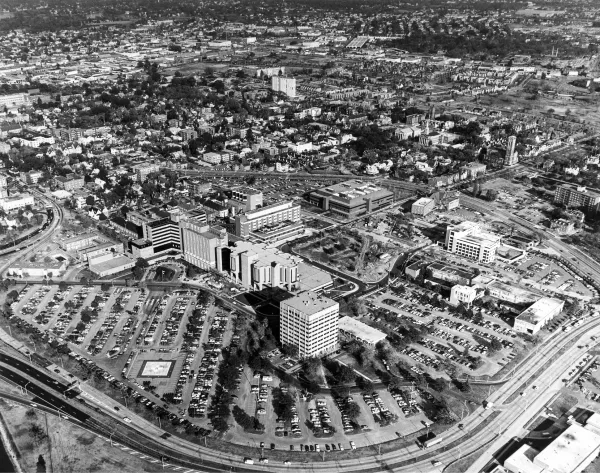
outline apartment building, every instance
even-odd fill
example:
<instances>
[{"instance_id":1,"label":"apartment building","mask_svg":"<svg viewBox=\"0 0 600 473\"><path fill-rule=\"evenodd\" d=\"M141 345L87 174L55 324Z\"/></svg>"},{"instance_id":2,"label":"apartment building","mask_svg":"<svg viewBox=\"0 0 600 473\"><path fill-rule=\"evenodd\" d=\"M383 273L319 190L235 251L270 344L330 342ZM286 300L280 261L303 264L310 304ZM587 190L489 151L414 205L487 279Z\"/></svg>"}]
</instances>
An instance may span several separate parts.
<instances>
[{"instance_id":1,"label":"apartment building","mask_svg":"<svg viewBox=\"0 0 600 473\"><path fill-rule=\"evenodd\" d=\"M139 182L144 182L149 174L153 173L157 173L160 171L160 167L158 164L146 163L142 163L133 166L133 170L136 175Z\"/></svg>"},{"instance_id":2,"label":"apartment building","mask_svg":"<svg viewBox=\"0 0 600 473\"><path fill-rule=\"evenodd\" d=\"M229 197L229 202L231 205L239 210L248 211L254 210L263 205L263 193L256 189L241 186L239 187L235 187L226 192Z\"/></svg>"},{"instance_id":3,"label":"apartment building","mask_svg":"<svg viewBox=\"0 0 600 473\"><path fill-rule=\"evenodd\" d=\"M554 198L554 203L558 203L563 204L568 207L574 207L581 208L592 211L597 211L600 203L600 193L594 192L587 189L584 187L565 184L557 187Z\"/></svg>"},{"instance_id":4,"label":"apartment building","mask_svg":"<svg viewBox=\"0 0 600 473\"><path fill-rule=\"evenodd\" d=\"M334 352L338 347L338 337L339 327L338 323L339 311L339 304L331 299L312 292L307 291L280 302L280 336L282 344L296 345L299 350L299 357L304 358L322 356Z\"/></svg>"},{"instance_id":5,"label":"apartment building","mask_svg":"<svg viewBox=\"0 0 600 473\"><path fill-rule=\"evenodd\" d=\"M279 76L274 76L271 78L272 90L275 92L279 92L284 94L290 97L297 97L296 86L296 78L291 78Z\"/></svg>"},{"instance_id":6,"label":"apartment building","mask_svg":"<svg viewBox=\"0 0 600 473\"><path fill-rule=\"evenodd\" d=\"M455 254L483 263L491 262L495 260L497 248L499 247L501 239L499 236L483 231L480 225L474 222L466 221L456 225L448 225L446 233L445 245L448 251Z\"/></svg>"}]
</instances>

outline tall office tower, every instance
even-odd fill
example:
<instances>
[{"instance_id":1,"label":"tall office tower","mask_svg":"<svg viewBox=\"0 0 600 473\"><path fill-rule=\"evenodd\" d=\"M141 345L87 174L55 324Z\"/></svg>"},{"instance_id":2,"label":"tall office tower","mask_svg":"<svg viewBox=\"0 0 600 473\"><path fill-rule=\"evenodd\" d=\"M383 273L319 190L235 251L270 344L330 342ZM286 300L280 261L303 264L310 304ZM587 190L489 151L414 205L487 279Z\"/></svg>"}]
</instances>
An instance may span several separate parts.
<instances>
[{"instance_id":1,"label":"tall office tower","mask_svg":"<svg viewBox=\"0 0 600 473\"><path fill-rule=\"evenodd\" d=\"M282 344L296 345L299 350L299 356L303 358L326 355L335 351L338 346L338 332L339 304L333 300L310 291L306 291L280 303L280 336Z\"/></svg>"},{"instance_id":2,"label":"tall office tower","mask_svg":"<svg viewBox=\"0 0 600 473\"><path fill-rule=\"evenodd\" d=\"M505 158L504 162L505 166L512 166L518 163L518 157L515 152L516 140L517 140L516 136L510 135L508 139Z\"/></svg>"}]
</instances>

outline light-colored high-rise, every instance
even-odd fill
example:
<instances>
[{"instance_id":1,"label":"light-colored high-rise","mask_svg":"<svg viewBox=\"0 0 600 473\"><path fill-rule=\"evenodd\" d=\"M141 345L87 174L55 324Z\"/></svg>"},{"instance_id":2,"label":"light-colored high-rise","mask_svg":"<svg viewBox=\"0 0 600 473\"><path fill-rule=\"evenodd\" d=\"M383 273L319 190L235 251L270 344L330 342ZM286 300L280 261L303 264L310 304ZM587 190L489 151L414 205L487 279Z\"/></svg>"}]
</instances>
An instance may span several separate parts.
<instances>
[{"instance_id":1,"label":"light-colored high-rise","mask_svg":"<svg viewBox=\"0 0 600 473\"><path fill-rule=\"evenodd\" d=\"M296 78L291 78L279 76L273 76L271 80L272 80L272 90L275 92L285 93L288 97L297 97L296 88Z\"/></svg>"},{"instance_id":2,"label":"light-colored high-rise","mask_svg":"<svg viewBox=\"0 0 600 473\"><path fill-rule=\"evenodd\" d=\"M504 163L507 166L512 166L518 164L518 156L515 150L517 138L511 135L508 138L505 158Z\"/></svg>"},{"instance_id":3,"label":"light-colored high-rise","mask_svg":"<svg viewBox=\"0 0 600 473\"><path fill-rule=\"evenodd\" d=\"M296 345L299 350L299 357L304 358L322 356L333 352L338 348L339 314L339 304L331 299L313 292L306 291L280 303L280 336L282 344Z\"/></svg>"}]
</instances>

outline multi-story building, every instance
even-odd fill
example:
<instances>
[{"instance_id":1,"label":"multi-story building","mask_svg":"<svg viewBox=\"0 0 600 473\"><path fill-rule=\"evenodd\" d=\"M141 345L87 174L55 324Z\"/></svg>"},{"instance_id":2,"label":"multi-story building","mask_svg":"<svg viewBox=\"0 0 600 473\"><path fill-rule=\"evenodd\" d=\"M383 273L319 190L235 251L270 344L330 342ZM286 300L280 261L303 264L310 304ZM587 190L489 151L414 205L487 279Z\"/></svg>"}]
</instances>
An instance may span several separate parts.
<instances>
[{"instance_id":1,"label":"multi-story building","mask_svg":"<svg viewBox=\"0 0 600 473\"><path fill-rule=\"evenodd\" d=\"M496 255L496 251L500 244L501 239L499 236L486 232L481 229L480 225L474 222L466 221L456 225L448 225L446 232L445 246L449 252L483 263L487 263L495 260Z\"/></svg>"},{"instance_id":2,"label":"multi-story building","mask_svg":"<svg viewBox=\"0 0 600 473\"><path fill-rule=\"evenodd\" d=\"M59 176L55 178L56 183L59 188L67 191L71 191L82 188L85 183L84 177L73 173L66 176Z\"/></svg>"},{"instance_id":3,"label":"multi-story building","mask_svg":"<svg viewBox=\"0 0 600 473\"><path fill-rule=\"evenodd\" d=\"M328 210L344 218L354 218L377 210L384 206L393 203L393 192L387 190L370 183L366 183L359 180L351 180L336 184L311 192L309 196L310 203L323 209Z\"/></svg>"},{"instance_id":4,"label":"multi-story building","mask_svg":"<svg viewBox=\"0 0 600 473\"><path fill-rule=\"evenodd\" d=\"M411 207L411 213L414 215L425 216L429 214L430 212L434 210L435 206L435 200L430 198L422 197L413 203Z\"/></svg>"},{"instance_id":5,"label":"multi-story building","mask_svg":"<svg viewBox=\"0 0 600 473\"><path fill-rule=\"evenodd\" d=\"M19 209L34 205L34 196L26 194L22 194L20 195L5 197L0 199L0 208L6 212L8 212Z\"/></svg>"},{"instance_id":6,"label":"multi-story building","mask_svg":"<svg viewBox=\"0 0 600 473\"><path fill-rule=\"evenodd\" d=\"M474 179L485 174L487 167L485 164L476 162L471 162L465 165L464 165L459 168L461 174L465 174L467 179Z\"/></svg>"},{"instance_id":7,"label":"multi-story building","mask_svg":"<svg viewBox=\"0 0 600 473\"><path fill-rule=\"evenodd\" d=\"M15 108L29 103L29 98L28 94L22 93L17 93L19 94L0 95L0 109L5 107L9 108Z\"/></svg>"},{"instance_id":8,"label":"multi-story building","mask_svg":"<svg viewBox=\"0 0 600 473\"><path fill-rule=\"evenodd\" d=\"M181 248L181 233L178 220L172 216L164 218L143 224L144 238L152 243L154 255L161 253L174 250L178 252Z\"/></svg>"},{"instance_id":9,"label":"multi-story building","mask_svg":"<svg viewBox=\"0 0 600 473\"><path fill-rule=\"evenodd\" d=\"M504 162L505 166L512 166L518 164L518 156L515 150L517 138L511 135L508 138L505 158Z\"/></svg>"},{"instance_id":10,"label":"multi-story building","mask_svg":"<svg viewBox=\"0 0 600 473\"><path fill-rule=\"evenodd\" d=\"M231 205L239 210L248 211L254 210L263 205L263 193L260 191L252 188L239 186L241 187L235 187L226 192L229 196L229 202Z\"/></svg>"},{"instance_id":11,"label":"multi-story building","mask_svg":"<svg viewBox=\"0 0 600 473\"><path fill-rule=\"evenodd\" d=\"M301 222L300 204L295 204L291 201L274 204L247 212L241 215L237 215L235 221L235 234L240 237L246 239L252 236L259 241L270 242L285 239L303 233L304 227Z\"/></svg>"},{"instance_id":12,"label":"multi-story building","mask_svg":"<svg viewBox=\"0 0 600 473\"><path fill-rule=\"evenodd\" d=\"M8 185L7 176L3 174L0 174L0 198L3 198L8 196Z\"/></svg>"},{"instance_id":13,"label":"multi-story building","mask_svg":"<svg viewBox=\"0 0 600 473\"><path fill-rule=\"evenodd\" d=\"M280 302L280 336L282 344L298 346L300 358L304 358L322 356L334 352L338 346L338 330L339 304L331 299L312 292L306 291Z\"/></svg>"},{"instance_id":14,"label":"multi-story building","mask_svg":"<svg viewBox=\"0 0 600 473\"><path fill-rule=\"evenodd\" d=\"M29 172L20 174L21 179L27 183L28 184L37 184L38 180L43 177L43 172L39 171L31 171Z\"/></svg>"},{"instance_id":15,"label":"multi-story building","mask_svg":"<svg viewBox=\"0 0 600 473\"><path fill-rule=\"evenodd\" d=\"M255 244L249 242L237 241L230 251L228 272L233 282L240 284L247 288L259 291L268 287L277 287L284 288L290 291L295 290L299 281L298 268L301 258L297 257L261 243Z\"/></svg>"},{"instance_id":16,"label":"multi-story building","mask_svg":"<svg viewBox=\"0 0 600 473\"><path fill-rule=\"evenodd\" d=\"M480 294L476 286L465 286L460 284L456 284L451 288L450 299L450 305L457 306L462 303L466 306L470 306L473 302Z\"/></svg>"},{"instance_id":17,"label":"multi-story building","mask_svg":"<svg viewBox=\"0 0 600 473\"><path fill-rule=\"evenodd\" d=\"M222 256L223 258L223 249L228 246L228 238L227 233L223 227L210 227L204 222L183 217L180 221L182 244L182 253L185 261L202 269L207 270L221 271L223 268Z\"/></svg>"},{"instance_id":18,"label":"multi-story building","mask_svg":"<svg viewBox=\"0 0 600 473\"><path fill-rule=\"evenodd\" d=\"M279 92L284 94L290 97L297 97L296 88L296 78L291 78L279 76L274 76L271 78L272 82L272 90L275 92Z\"/></svg>"},{"instance_id":19,"label":"multi-story building","mask_svg":"<svg viewBox=\"0 0 600 473\"><path fill-rule=\"evenodd\" d=\"M160 167L158 164L148 163L142 163L133 166L133 170L137 176L138 182L144 182L149 174L153 173L157 173L160 171Z\"/></svg>"},{"instance_id":20,"label":"multi-story building","mask_svg":"<svg viewBox=\"0 0 600 473\"><path fill-rule=\"evenodd\" d=\"M596 192L590 191L585 187L566 184L557 187L554 198L554 202L557 203L563 204L568 207L582 208L591 211L598 211L600 200L600 194Z\"/></svg>"},{"instance_id":21,"label":"multi-story building","mask_svg":"<svg viewBox=\"0 0 600 473\"><path fill-rule=\"evenodd\" d=\"M196 130L190 129L182 129L180 133L182 140L187 141L198 138L198 134Z\"/></svg>"}]
</instances>

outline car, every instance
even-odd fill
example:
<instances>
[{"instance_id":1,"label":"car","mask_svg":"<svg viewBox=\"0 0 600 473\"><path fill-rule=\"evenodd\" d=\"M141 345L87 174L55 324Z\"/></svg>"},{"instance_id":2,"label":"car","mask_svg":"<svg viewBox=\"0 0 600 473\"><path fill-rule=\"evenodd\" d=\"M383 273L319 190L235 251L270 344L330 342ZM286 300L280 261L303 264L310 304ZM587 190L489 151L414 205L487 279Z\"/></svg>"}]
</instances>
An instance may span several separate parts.
<instances>
[{"instance_id":1,"label":"car","mask_svg":"<svg viewBox=\"0 0 600 473\"><path fill-rule=\"evenodd\" d=\"M331 451L331 448L329 444L325 444L325 448L327 452Z\"/></svg>"},{"instance_id":2,"label":"car","mask_svg":"<svg viewBox=\"0 0 600 473\"><path fill-rule=\"evenodd\" d=\"M438 460L432 460L433 467L434 466L441 466L442 464L442 462Z\"/></svg>"},{"instance_id":3,"label":"car","mask_svg":"<svg viewBox=\"0 0 600 473\"><path fill-rule=\"evenodd\" d=\"M337 450L337 448L335 444L333 443L332 442L331 447L333 451Z\"/></svg>"},{"instance_id":4,"label":"car","mask_svg":"<svg viewBox=\"0 0 600 473\"><path fill-rule=\"evenodd\" d=\"M128 417L124 417L123 420L128 423L130 423L133 421Z\"/></svg>"},{"instance_id":5,"label":"car","mask_svg":"<svg viewBox=\"0 0 600 473\"><path fill-rule=\"evenodd\" d=\"M533 391L534 389L534 391L538 389L538 388L535 384L532 388Z\"/></svg>"},{"instance_id":6,"label":"car","mask_svg":"<svg viewBox=\"0 0 600 473\"><path fill-rule=\"evenodd\" d=\"M354 441L350 441L350 446L352 450L356 450L356 445Z\"/></svg>"},{"instance_id":7,"label":"car","mask_svg":"<svg viewBox=\"0 0 600 473\"><path fill-rule=\"evenodd\" d=\"M310 451L312 452L316 450L315 449L314 444L313 446L312 444L308 446Z\"/></svg>"},{"instance_id":8,"label":"car","mask_svg":"<svg viewBox=\"0 0 600 473\"><path fill-rule=\"evenodd\" d=\"M243 460L244 463L247 464L254 464L254 460L250 458L246 457Z\"/></svg>"},{"instance_id":9,"label":"car","mask_svg":"<svg viewBox=\"0 0 600 473\"><path fill-rule=\"evenodd\" d=\"M270 444L270 449L273 450L275 449L275 444L273 443Z\"/></svg>"},{"instance_id":10,"label":"car","mask_svg":"<svg viewBox=\"0 0 600 473\"><path fill-rule=\"evenodd\" d=\"M294 445L290 445L290 451L293 451L294 449Z\"/></svg>"},{"instance_id":11,"label":"car","mask_svg":"<svg viewBox=\"0 0 600 473\"><path fill-rule=\"evenodd\" d=\"M265 447L265 443L264 442L260 442L260 448L264 448Z\"/></svg>"},{"instance_id":12,"label":"car","mask_svg":"<svg viewBox=\"0 0 600 473\"><path fill-rule=\"evenodd\" d=\"M315 450L316 452L320 452L320 446L319 444L315 444Z\"/></svg>"},{"instance_id":13,"label":"car","mask_svg":"<svg viewBox=\"0 0 600 473\"><path fill-rule=\"evenodd\" d=\"M342 444L340 443L338 443L338 447L340 451L344 451L344 448Z\"/></svg>"},{"instance_id":14,"label":"car","mask_svg":"<svg viewBox=\"0 0 600 473\"><path fill-rule=\"evenodd\" d=\"M268 458L262 457L258 459L260 463L268 464Z\"/></svg>"},{"instance_id":15,"label":"car","mask_svg":"<svg viewBox=\"0 0 600 473\"><path fill-rule=\"evenodd\" d=\"M290 464L290 461L286 460L282 463L287 466L291 465Z\"/></svg>"}]
</instances>

